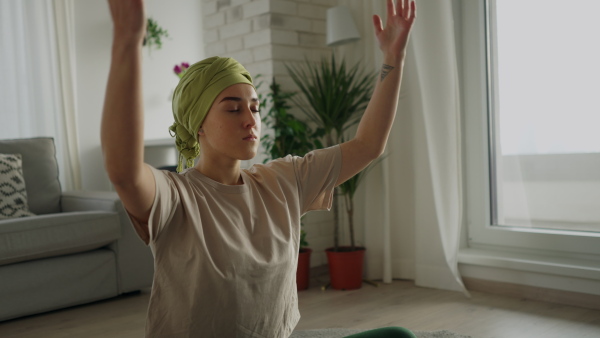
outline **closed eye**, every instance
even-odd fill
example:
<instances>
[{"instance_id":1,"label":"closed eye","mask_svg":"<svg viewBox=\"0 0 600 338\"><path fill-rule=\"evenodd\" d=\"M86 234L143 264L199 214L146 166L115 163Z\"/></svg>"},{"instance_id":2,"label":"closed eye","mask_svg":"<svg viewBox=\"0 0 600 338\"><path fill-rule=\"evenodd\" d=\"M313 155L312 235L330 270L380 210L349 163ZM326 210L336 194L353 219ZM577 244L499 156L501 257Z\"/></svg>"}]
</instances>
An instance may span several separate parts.
<instances>
[{"instance_id":1,"label":"closed eye","mask_svg":"<svg viewBox=\"0 0 600 338\"><path fill-rule=\"evenodd\" d=\"M239 112L239 109L235 109L231 110L227 110L228 112L235 113ZM250 110L254 113L260 113L260 110L256 109L252 109Z\"/></svg>"}]
</instances>

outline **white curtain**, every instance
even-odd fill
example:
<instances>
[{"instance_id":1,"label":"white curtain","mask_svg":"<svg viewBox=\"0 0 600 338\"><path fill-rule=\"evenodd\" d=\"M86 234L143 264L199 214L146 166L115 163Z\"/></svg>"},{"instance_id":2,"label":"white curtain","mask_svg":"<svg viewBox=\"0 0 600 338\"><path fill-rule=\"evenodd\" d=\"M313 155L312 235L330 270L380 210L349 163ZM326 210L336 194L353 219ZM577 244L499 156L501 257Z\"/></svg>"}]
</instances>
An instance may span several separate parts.
<instances>
[{"instance_id":1,"label":"white curtain","mask_svg":"<svg viewBox=\"0 0 600 338\"><path fill-rule=\"evenodd\" d=\"M79 189L81 185L76 130L74 70L73 5L71 0L57 0L53 1L37 0L8 0L0 2L0 130L0 138L4 139L49 136L55 139L60 170L60 178L63 188L68 190Z\"/></svg>"},{"instance_id":2,"label":"white curtain","mask_svg":"<svg viewBox=\"0 0 600 338\"><path fill-rule=\"evenodd\" d=\"M377 169L372 170L361 187L363 194L361 213L364 226L364 243L367 249L367 278L380 279L389 283L393 278L412 279L420 286L467 292L459 275L457 263L462 217L461 150L459 85L452 2L448 0L433 1L417 1L418 15L408 49L398 111L386 151L387 156ZM385 20L385 1L340 0L339 4L349 6L362 34L360 42L340 48L341 54L351 61L362 60L376 71L380 70L382 57L374 36L371 15L378 14Z\"/></svg>"}]
</instances>

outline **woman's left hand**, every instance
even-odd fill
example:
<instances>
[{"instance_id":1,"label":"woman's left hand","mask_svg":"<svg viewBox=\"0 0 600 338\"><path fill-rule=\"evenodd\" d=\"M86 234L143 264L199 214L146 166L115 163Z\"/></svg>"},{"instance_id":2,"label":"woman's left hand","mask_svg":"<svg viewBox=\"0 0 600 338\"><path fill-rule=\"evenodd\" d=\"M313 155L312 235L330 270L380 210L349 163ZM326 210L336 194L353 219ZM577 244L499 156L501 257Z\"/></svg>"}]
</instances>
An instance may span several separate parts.
<instances>
[{"instance_id":1,"label":"woman's left hand","mask_svg":"<svg viewBox=\"0 0 600 338\"><path fill-rule=\"evenodd\" d=\"M411 29L416 18L416 5L414 0L397 0L395 5L393 0L387 0L387 21L384 29L381 18L377 15L372 16L376 35L380 48L385 56L389 56L399 60L404 58Z\"/></svg>"}]
</instances>

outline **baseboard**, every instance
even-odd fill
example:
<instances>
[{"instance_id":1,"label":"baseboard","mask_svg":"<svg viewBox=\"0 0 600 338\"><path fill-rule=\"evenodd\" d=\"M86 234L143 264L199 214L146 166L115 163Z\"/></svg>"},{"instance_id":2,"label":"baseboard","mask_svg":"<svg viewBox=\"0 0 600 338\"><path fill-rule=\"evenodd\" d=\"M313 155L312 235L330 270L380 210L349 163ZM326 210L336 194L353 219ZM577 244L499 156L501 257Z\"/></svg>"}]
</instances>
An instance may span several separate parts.
<instances>
[{"instance_id":1,"label":"baseboard","mask_svg":"<svg viewBox=\"0 0 600 338\"><path fill-rule=\"evenodd\" d=\"M516 298L532 300L579 307L600 310L600 296L591 294L568 291L538 287L494 281L462 276L462 280L466 287L470 291L476 291L489 293ZM328 279L328 265L323 265L311 268L311 285L318 285Z\"/></svg>"},{"instance_id":2,"label":"baseboard","mask_svg":"<svg viewBox=\"0 0 600 338\"><path fill-rule=\"evenodd\" d=\"M505 296L517 298L533 300L592 309L600 310L600 296L582 293L544 288L510 283L500 282L468 277L462 277L463 282L468 290L490 293Z\"/></svg>"}]
</instances>

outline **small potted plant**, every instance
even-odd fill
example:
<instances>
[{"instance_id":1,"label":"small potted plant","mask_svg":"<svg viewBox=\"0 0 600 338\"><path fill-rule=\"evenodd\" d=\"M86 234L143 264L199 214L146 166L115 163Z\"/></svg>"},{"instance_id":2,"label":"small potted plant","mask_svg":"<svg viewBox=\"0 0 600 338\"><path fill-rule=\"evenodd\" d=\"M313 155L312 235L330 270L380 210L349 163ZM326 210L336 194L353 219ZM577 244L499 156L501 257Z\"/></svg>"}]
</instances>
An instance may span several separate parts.
<instances>
[{"instance_id":1,"label":"small potted plant","mask_svg":"<svg viewBox=\"0 0 600 338\"><path fill-rule=\"evenodd\" d=\"M178 77L180 79L182 78L190 66L189 63L185 62L181 62L180 64L176 64L173 69L173 71Z\"/></svg>"},{"instance_id":2,"label":"small potted plant","mask_svg":"<svg viewBox=\"0 0 600 338\"><path fill-rule=\"evenodd\" d=\"M330 60L323 59L320 64L307 61L302 65L286 66L291 77L303 95L293 99L297 105L322 131L327 146L331 146L341 143L344 139L344 133L350 128L358 124L371 97L375 75L366 74L359 64L347 68L345 61L337 62L333 53ZM334 218L334 246L326 250L329 264L331 286L336 289L352 289L359 288L362 284L362 270L365 247L356 247L354 241L353 223L350 226L351 246L340 246L339 241L340 224L339 217L339 209L335 200L333 204ZM350 197L351 203L361 176L358 175L336 189L335 197L343 196ZM349 204L349 217L353 212L353 205ZM344 268L338 268L341 263Z\"/></svg>"},{"instance_id":3,"label":"small potted plant","mask_svg":"<svg viewBox=\"0 0 600 338\"><path fill-rule=\"evenodd\" d=\"M274 77L269 87L270 91L265 99L259 95L262 107L269 107L267 114L263 116L262 120L265 125L273 129L273 135L267 134L263 136L261 142L265 150L267 157L264 162L290 155L303 156L310 151L316 148L322 148L317 132L313 131L307 124L288 112L290 108L288 101L296 93L283 92ZM298 290L303 290L309 288L310 270L310 256L312 251L308 246L306 239L306 232L301 228L300 247L296 278ZM258 88L262 82L259 82Z\"/></svg>"},{"instance_id":4,"label":"small potted plant","mask_svg":"<svg viewBox=\"0 0 600 338\"><path fill-rule=\"evenodd\" d=\"M149 17L147 20L146 30L146 34L143 41L143 46L147 46L150 52L154 48L158 50L162 48L162 39L169 37L168 31L164 29L158 25L157 21Z\"/></svg>"}]
</instances>

